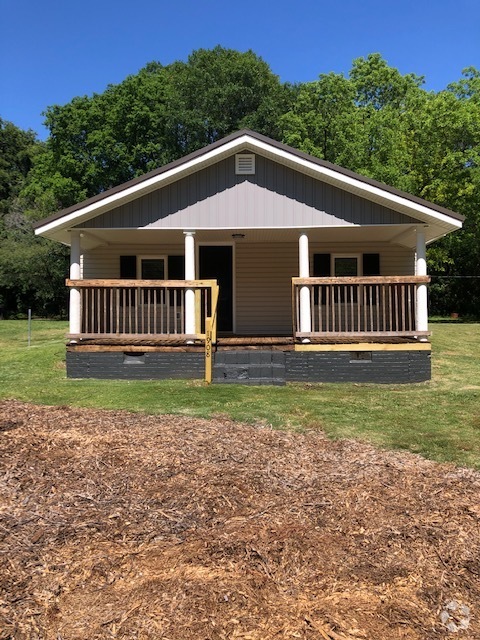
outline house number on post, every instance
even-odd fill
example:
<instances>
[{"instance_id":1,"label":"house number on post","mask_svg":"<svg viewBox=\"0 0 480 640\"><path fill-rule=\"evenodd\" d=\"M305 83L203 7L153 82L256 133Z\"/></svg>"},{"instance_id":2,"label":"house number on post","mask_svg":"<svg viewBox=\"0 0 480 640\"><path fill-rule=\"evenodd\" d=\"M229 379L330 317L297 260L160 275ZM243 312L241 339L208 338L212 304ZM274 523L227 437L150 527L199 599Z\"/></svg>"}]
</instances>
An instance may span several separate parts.
<instances>
[{"instance_id":1,"label":"house number on post","mask_svg":"<svg viewBox=\"0 0 480 640\"><path fill-rule=\"evenodd\" d=\"M206 324L205 339L205 378L207 383L211 383L212 379L212 337L211 318L207 318Z\"/></svg>"}]
</instances>

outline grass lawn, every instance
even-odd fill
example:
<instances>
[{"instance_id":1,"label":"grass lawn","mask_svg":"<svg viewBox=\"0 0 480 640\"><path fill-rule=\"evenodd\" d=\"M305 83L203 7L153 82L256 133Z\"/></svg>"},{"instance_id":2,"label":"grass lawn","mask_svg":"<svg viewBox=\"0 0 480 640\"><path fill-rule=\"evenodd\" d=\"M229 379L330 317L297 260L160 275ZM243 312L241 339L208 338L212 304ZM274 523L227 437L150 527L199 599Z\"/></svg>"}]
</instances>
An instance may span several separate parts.
<instances>
[{"instance_id":1,"label":"grass lawn","mask_svg":"<svg viewBox=\"0 0 480 640\"><path fill-rule=\"evenodd\" d=\"M359 438L387 448L407 449L433 459L480 468L480 324L446 323L433 323L433 379L430 383L411 385L308 384L297 383L281 387L209 386L199 381L127 381L67 380L65 376L65 343L66 323L37 320L33 322L32 345L27 347L27 321L0 321L0 398L11 398L43 404L66 405L188 415L201 417L222 416L250 423L261 423L284 429L322 429L332 438Z\"/></svg>"}]
</instances>

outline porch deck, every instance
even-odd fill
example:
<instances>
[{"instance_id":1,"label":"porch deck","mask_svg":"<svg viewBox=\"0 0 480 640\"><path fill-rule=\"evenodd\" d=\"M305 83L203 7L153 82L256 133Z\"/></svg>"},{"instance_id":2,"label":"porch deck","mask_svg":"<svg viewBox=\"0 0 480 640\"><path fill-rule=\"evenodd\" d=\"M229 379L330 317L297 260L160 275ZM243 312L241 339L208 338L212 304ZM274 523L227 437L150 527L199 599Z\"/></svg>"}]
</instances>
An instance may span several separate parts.
<instances>
[{"instance_id":1,"label":"porch deck","mask_svg":"<svg viewBox=\"0 0 480 640\"><path fill-rule=\"evenodd\" d=\"M292 351L297 348L301 350L308 346L314 347L337 347L342 346L354 350L359 346L369 345L373 350L385 345L409 345L413 349L420 344L414 337L394 336L389 337L381 336L374 336L363 338L331 336L313 337L308 345L302 344L300 339L296 339L291 336L257 336L235 335L223 336L219 335L214 350L273 350ZM140 350L154 352L204 352L204 340L197 340L192 344L186 344L184 336L178 336L167 338L133 336L129 337L103 337L99 336L83 338L77 343L67 342L68 351L127 351Z\"/></svg>"}]
</instances>

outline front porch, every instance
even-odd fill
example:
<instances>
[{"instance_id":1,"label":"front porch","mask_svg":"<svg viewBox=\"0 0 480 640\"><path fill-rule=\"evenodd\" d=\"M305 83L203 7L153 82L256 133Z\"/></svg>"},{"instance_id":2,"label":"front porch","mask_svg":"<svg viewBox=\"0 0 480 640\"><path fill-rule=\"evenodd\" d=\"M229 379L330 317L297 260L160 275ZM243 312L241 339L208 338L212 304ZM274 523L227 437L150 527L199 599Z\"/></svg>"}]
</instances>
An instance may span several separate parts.
<instances>
[{"instance_id":1,"label":"front porch","mask_svg":"<svg viewBox=\"0 0 480 640\"><path fill-rule=\"evenodd\" d=\"M79 299L72 315L67 352L67 368L69 377L154 378L204 378L208 383L283 384L287 381L336 382L340 381L373 382L405 382L422 381L430 378L430 345L427 341L428 331L418 328L418 288L426 285L428 277L292 278L292 331L290 335L249 335L217 334L219 289L215 281L68 280L67 284Z\"/></svg>"}]
</instances>

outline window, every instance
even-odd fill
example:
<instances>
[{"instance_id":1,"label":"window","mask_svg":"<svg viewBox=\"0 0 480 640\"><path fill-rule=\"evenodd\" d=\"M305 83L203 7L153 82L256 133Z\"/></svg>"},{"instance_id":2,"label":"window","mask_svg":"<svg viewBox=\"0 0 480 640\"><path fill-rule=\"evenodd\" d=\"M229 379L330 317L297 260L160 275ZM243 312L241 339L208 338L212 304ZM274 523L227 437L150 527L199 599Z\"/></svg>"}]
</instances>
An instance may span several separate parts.
<instances>
[{"instance_id":1,"label":"window","mask_svg":"<svg viewBox=\"0 0 480 640\"><path fill-rule=\"evenodd\" d=\"M372 362L372 352L370 351L353 351L355 352L350 352L350 363L363 362Z\"/></svg>"},{"instance_id":2,"label":"window","mask_svg":"<svg viewBox=\"0 0 480 640\"><path fill-rule=\"evenodd\" d=\"M337 277L374 276L380 275L380 256L378 253L350 254L342 254L316 253L313 256L313 277L328 277L332 276ZM320 299L322 304L326 304L326 286L314 287L314 304L318 306ZM343 285L335 285L336 289L334 294L339 296L339 301L345 301L345 290ZM358 300L357 286L354 289L354 303ZM376 304L376 291L373 289L372 296L373 304ZM321 289L321 298L319 295L319 289Z\"/></svg>"},{"instance_id":3,"label":"window","mask_svg":"<svg viewBox=\"0 0 480 640\"><path fill-rule=\"evenodd\" d=\"M137 273L139 278L144 279L166 279L167 275L172 280L185 280L184 259L184 255L154 256L147 256L125 255L120 257L120 279L137 279Z\"/></svg>"},{"instance_id":4,"label":"window","mask_svg":"<svg viewBox=\"0 0 480 640\"><path fill-rule=\"evenodd\" d=\"M166 258L163 256L137 256L137 274L139 279L144 280L165 280L167 276L166 271ZM154 289L150 288L143 291L143 300L146 304L154 299L154 291L157 295L161 295L161 289Z\"/></svg>"},{"instance_id":5,"label":"window","mask_svg":"<svg viewBox=\"0 0 480 640\"><path fill-rule=\"evenodd\" d=\"M356 277L360 275L361 267L360 256L352 255L332 255L332 270L334 277ZM352 288L347 285L337 285L336 288L335 296L338 302L346 303L349 302L357 303L358 297L358 291L356 286Z\"/></svg>"},{"instance_id":6,"label":"window","mask_svg":"<svg viewBox=\"0 0 480 640\"><path fill-rule=\"evenodd\" d=\"M166 262L165 257L149 256L137 256L138 265L137 268L137 273L140 279L147 280L162 280L166 279Z\"/></svg>"},{"instance_id":7,"label":"window","mask_svg":"<svg viewBox=\"0 0 480 640\"><path fill-rule=\"evenodd\" d=\"M365 253L361 255L332 255L328 253L315 253L313 256L313 276L318 277L341 276L354 276L358 275L369 276L380 276L380 255L377 253Z\"/></svg>"},{"instance_id":8,"label":"window","mask_svg":"<svg viewBox=\"0 0 480 640\"><path fill-rule=\"evenodd\" d=\"M333 275L336 277L355 277L362 274L359 273L359 256L333 255L332 258L333 261L332 268Z\"/></svg>"},{"instance_id":9,"label":"window","mask_svg":"<svg viewBox=\"0 0 480 640\"><path fill-rule=\"evenodd\" d=\"M183 255L156 256L147 256L125 255L120 257L120 278L134 280L138 279L151 280L164 280L168 278L172 280L185 280L185 261ZM170 289L169 294L169 298L172 305L178 290ZM145 290L143 299L148 300L148 294Z\"/></svg>"}]
</instances>

